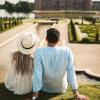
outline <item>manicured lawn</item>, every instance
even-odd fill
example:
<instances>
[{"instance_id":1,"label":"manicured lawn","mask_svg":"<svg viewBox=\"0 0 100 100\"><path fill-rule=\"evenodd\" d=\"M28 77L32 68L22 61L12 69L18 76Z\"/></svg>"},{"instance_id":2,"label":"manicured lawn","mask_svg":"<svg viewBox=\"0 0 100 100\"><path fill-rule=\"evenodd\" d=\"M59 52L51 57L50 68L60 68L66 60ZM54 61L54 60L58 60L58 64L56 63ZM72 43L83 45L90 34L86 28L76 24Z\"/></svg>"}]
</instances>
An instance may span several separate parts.
<instances>
[{"instance_id":1,"label":"manicured lawn","mask_svg":"<svg viewBox=\"0 0 100 100\"><path fill-rule=\"evenodd\" d=\"M83 86L79 86L79 89L80 93L87 95L90 99L91 100L100 100L100 85L85 85ZM67 93L61 94L52 94L42 93L41 91L39 98L36 100L75 100L72 93L71 88L67 88L69 89L65 92ZM11 92L6 89L3 83L1 84L0 85L0 100L31 100L28 98L31 98L32 93L25 95L20 95L22 96L15 95Z\"/></svg>"},{"instance_id":2,"label":"manicured lawn","mask_svg":"<svg viewBox=\"0 0 100 100\"><path fill-rule=\"evenodd\" d=\"M97 32L97 29L96 28L98 27L99 41L100 41L100 24L93 25L91 24L83 24L79 25L80 28L82 33L84 34L85 33L89 34L88 35L89 40L91 41L95 41L96 36Z\"/></svg>"},{"instance_id":3,"label":"manicured lawn","mask_svg":"<svg viewBox=\"0 0 100 100\"><path fill-rule=\"evenodd\" d=\"M34 24L35 23L41 21L48 21L48 19L42 19L36 18L38 19L34 19L32 20Z\"/></svg>"},{"instance_id":4,"label":"manicured lawn","mask_svg":"<svg viewBox=\"0 0 100 100\"><path fill-rule=\"evenodd\" d=\"M100 23L100 19L99 19L95 21L97 22L95 23Z\"/></svg>"}]
</instances>

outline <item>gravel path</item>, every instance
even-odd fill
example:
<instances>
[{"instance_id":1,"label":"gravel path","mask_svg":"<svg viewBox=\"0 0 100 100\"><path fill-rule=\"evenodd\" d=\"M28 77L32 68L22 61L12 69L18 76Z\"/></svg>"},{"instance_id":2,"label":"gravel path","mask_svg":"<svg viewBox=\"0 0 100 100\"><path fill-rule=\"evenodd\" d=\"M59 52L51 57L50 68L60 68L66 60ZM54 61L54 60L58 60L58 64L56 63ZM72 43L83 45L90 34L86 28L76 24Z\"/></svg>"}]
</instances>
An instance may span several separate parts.
<instances>
[{"instance_id":1,"label":"gravel path","mask_svg":"<svg viewBox=\"0 0 100 100\"><path fill-rule=\"evenodd\" d=\"M70 44L70 48L71 48L74 54L75 58L75 64L77 69L84 69L90 73L90 74L94 74L95 75L100 76L100 44Z\"/></svg>"},{"instance_id":2,"label":"gravel path","mask_svg":"<svg viewBox=\"0 0 100 100\"><path fill-rule=\"evenodd\" d=\"M31 26L32 24L32 22L24 22L24 23L11 29L9 29L9 30L2 33L0 33L0 44L4 43L6 41L11 37L26 29L26 28Z\"/></svg>"}]
</instances>

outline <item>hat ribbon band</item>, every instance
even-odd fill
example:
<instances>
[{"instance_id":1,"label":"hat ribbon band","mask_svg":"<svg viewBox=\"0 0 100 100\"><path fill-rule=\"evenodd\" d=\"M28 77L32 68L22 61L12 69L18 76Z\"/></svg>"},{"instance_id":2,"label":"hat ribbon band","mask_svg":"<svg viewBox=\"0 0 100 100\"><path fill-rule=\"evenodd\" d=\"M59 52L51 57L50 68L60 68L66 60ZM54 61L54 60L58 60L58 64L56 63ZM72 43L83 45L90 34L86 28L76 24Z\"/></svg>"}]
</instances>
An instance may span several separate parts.
<instances>
[{"instance_id":1,"label":"hat ribbon band","mask_svg":"<svg viewBox=\"0 0 100 100\"><path fill-rule=\"evenodd\" d=\"M24 49L30 49L34 47L35 43L34 41L34 44L32 46L27 48L23 46L22 42L21 40L21 44Z\"/></svg>"}]
</instances>

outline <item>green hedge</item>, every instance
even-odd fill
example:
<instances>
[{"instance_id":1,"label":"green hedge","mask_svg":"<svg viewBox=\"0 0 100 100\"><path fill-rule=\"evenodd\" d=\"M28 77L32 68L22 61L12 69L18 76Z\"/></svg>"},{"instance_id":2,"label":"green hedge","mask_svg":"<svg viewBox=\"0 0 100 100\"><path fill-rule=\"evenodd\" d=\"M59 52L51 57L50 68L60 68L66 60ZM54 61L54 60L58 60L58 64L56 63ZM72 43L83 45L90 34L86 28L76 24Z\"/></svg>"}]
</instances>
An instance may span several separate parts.
<instances>
[{"instance_id":1,"label":"green hedge","mask_svg":"<svg viewBox=\"0 0 100 100\"><path fill-rule=\"evenodd\" d=\"M85 42L86 41L86 42L88 41L88 42L100 42L100 24L92 25L92 24L84 24L84 25L79 25L79 27L80 27L81 31L84 34L84 33L87 33L88 36L88 40L85 39L85 41L84 41L84 39L82 40L82 43L83 41ZM98 31L97 31L97 28L98 28ZM89 40L89 41L88 40Z\"/></svg>"},{"instance_id":2,"label":"green hedge","mask_svg":"<svg viewBox=\"0 0 100 100\"><path fill-rule=\"evenodd\" d=\"M77 31L76 33L76 41L72 41L74 40L73 37L70 24L68 26L68 36L69 42L79 42L80 41L79 38Z\"/></svg>"},{"instance_id":3,"label":"green hedge","mask_svg":"<svg viewBox=\"0 0 100 100\"><path fill-rule=\"evenodd\" d=\"M22 24L22 18L13 18L15 17L10 18L4 17L6 18L0 18L0 32L2 32L11 28L17 25Z\"/></svg>"}]
</instances>

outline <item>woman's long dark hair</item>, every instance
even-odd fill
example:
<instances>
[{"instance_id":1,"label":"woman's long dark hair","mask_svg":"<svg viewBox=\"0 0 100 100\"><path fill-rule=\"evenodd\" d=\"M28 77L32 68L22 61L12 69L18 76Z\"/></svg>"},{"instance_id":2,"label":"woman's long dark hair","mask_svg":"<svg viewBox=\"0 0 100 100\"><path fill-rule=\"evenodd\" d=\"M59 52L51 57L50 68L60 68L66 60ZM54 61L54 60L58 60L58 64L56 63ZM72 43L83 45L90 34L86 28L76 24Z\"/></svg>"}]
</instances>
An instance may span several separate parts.
<instances>
[{"instance_id":1,"label":"woman's long dark hair","mask_svg":"<svg viewBox=\"0 0 100 100\"><path fill-rule=\"evenodd\" d=\"M33 67L33 58L29 56L31 55L29 54L30 55L26 55L18 51L16 52L14 52L13 55L12 62L15 63L15 71L17 74L21 73L22 75L26 73L32 73Z\"/></svg>"}]
</instances>

